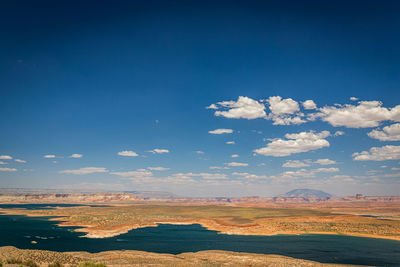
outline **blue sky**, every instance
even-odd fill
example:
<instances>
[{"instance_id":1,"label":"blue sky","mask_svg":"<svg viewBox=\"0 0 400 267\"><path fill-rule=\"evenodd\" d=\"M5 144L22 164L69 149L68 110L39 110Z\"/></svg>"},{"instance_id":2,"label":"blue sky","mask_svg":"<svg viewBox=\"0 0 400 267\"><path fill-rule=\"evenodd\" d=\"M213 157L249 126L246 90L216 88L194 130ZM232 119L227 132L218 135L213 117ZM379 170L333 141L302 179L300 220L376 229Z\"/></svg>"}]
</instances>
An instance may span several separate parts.
<instances>
[{"instance_id":1,"label":"blue sky","mask_svg":"<svg viewBox=\"0 0 400 267\"><path fill-rule=\"evenodd\" d=\"M249 195L274 196L295 188L317 188L339 196L360 193L370 195L392 195L400 192L400 67L399 4L395 1L338 1L323 4L319 1L280 1L272 4L261 1L114 1L13 1L1 4L0 19L2 27L0 97L1 126L0 137L0 187L104 189L111 190L161 190L189 196L238 196Z\"/></svg>"}]
</instances>

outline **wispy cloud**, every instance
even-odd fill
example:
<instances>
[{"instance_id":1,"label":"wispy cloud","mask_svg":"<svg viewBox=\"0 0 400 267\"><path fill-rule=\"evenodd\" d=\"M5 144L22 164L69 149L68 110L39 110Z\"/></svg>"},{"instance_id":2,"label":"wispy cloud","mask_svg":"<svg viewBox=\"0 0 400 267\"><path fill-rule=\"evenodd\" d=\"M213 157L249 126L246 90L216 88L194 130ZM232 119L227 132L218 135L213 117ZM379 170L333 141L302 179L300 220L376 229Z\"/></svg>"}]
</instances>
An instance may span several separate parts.
<instances>
[{"instance_id":1,"label":"wispy cloud","mask_svg":"<svg viewBox=\"0 0 400 267\"><path fill-rule=\"evenodd\" d=\"M154 154L162 154L171 152L167 149L162 149L156 148L152 150L147 151L150 152Z\"/></svg>"},{"instance_id":2,"label":"wispy cloud","mask_svg":"<svg viewBox=\"0 0 400 267\"><path fill-rule=\"evenodd\" d=\"M208 132L211 134L228 134L233 133L233 130L231 129L216 129Z\"/></svg>"},{"instance_id":3,"label":"wispy cloud","mask_svg":"<svg viewBox=\"0 0 400 267\"><path fill-rule=\"evenodd\" d=\"M122 156L131 157L135 157L139 156L136 152L129 150L126 150L118 152L118 155Z\"/></svg>"},{"instance_id":4,"label":"wispy cloud","mask_svg":"<svg viewBox=\"0 0 400 267\"><path fill-rule=\"evenodd\" d=\"M105 168L101 167L84 167L84 168L68 170L62 170L58 172L61 174L70 174L83 175L95 173L105 173L109 171Z\"/></svg>"},{"instance_id":5,"label":"wispy cloud","mask_svg":"<svg viewBox=\"0 0 400 267\"><path fill-rule=\"evenodd\" d=\"M81 154L73 154L68 157L72 158L81 158L84 156Z\"/></svg>"},{"instance_id":6,"label":"wispy cloud","mask_svg":"<svg viewBox=\"0 0 400 267\"><path fill-rule=\"evenodd\" d=\"M13 168L0 168L0 171L9 172L14 172L18 170L14 168Z\"/></svg>"}]
</instances>

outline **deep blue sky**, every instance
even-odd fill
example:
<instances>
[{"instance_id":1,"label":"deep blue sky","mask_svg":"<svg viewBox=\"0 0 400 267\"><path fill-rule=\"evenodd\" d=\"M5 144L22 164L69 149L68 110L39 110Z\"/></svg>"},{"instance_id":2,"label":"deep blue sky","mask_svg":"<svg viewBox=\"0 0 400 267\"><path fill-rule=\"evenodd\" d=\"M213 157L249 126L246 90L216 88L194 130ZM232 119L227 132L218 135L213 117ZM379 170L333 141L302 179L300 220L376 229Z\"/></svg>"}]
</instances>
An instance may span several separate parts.
<instances>
[{"instance_id":1,"label":"deep blue sky","mask_svg":"<svg viewBox=\"0 0 400 267\"><path fill-rule=\"evenodd\" d=\"M400 191L399 178L400 158L398 124L400 117L394 107L400 104L400 3L395 1L112 1L4 1L0 5L0 93L1 130L0 135L0 187L83 188L97 188L123 190L163 190L185 195L276 195L294 188L305 187L322 189L338 195L358 193L390 195ZM275 141L266 139L281 138L284 142L286 133L319 133L325 130L332 136L318 138L329 141L329 147L309 139L312 149L301 147L302 151L285 156L267 155L253 152ZM228 111L233 106L219 106L218 110L205 108L221 101L238 101L239 95L265 105L266 117L260 116L254 119L215 116L214 111ZM297 102L300 109L280 114L286 118L303 111L304 124L274 125L269 102L258 102L276 95ZM357 160L353 153L368 152L373 146L378 148L379 157ZM385 139L366 135L374 130L381 131L384 126L392 127ZM301 160L306 166L289 168L281 165L290 160ZM304 110L301 103L306 100L314 100L318 109ZM308 120L307 113L319 113L325 105L328 111L313 121ZM209 134L214 129L233 129L233 134ZM319 159L329 159L336 162L325 166L315 162ZM126 149L139 155L131 157L117 155ZM383 101L365 107L360 101ZM151 153L154 148L167 149L168 153ZM228 166L230 162L248 163L248 166ZM343 115L347 108L350 117L335 117L336 111ZM334 104L352 104L334 111ZM356 124L371 119L373 126ZM152 170L147 167L164 167L170 170ZM82 154L82 158L69 158L73 154ZM384 117L374 118L374 113L382 113ZM333 136L336 131L343 131L343 135ZM209 169L210 165L227 169ZM232 146L225 141L236 141ZM56 158L43 158L52 154ZM17 158L27 162L15 162Z\"/></svg>"}]
</instances>

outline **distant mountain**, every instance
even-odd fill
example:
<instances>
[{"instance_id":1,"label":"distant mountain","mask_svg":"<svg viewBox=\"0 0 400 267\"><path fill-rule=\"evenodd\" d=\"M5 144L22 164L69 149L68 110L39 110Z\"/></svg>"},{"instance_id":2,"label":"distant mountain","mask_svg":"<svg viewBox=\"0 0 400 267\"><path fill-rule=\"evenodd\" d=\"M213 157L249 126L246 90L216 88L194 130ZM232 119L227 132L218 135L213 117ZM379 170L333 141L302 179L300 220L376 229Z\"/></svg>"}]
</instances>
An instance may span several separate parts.
<instances>
[{"instance_id":1,"label":"distant mountain","mask_svg":"<svg viewBox=\"0 0 400 267\"><path fill-rule=\"evenodd\" d=\"M330 194L320 190L308 189L296 189L291 191L290 191L285 194L280 195L280 197L307 197L326 198L330 198L333 196Z\"/></svg>"},{"instance_id":2,"label":"distant mountain","mask_svg":"<svg viewBox=\"0 0 400 267\"><path fill-rule=\"evenodd\" d=\"M147 198L167 198L165 199L171 198L175 198L179 196L169 192L159 191L124 191L124 193L132 193L136 196L140 198L146 199Z\"/></svg>"}]
</instances>

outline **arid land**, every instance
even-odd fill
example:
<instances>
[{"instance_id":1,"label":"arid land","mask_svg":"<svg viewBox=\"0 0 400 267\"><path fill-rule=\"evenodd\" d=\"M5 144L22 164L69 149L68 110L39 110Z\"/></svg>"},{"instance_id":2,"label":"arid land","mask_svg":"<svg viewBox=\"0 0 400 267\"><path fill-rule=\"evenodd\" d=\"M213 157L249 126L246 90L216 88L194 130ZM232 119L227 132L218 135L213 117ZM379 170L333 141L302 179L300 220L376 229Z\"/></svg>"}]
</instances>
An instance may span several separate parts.
<instances>
[{"instance_id":1,"label":"arid land","mask_svg":"<svg viewBox=\"0 0 400 267\"><path fill-rule=\"evenodd\" d=\"M227 234L250 235L305 234L327 234L346 235L400 240L400 202L397 197L391 198L382 198L377 200L367 199L310 200L288 199L273 201L262 199L235 200L228 202L217 199L199 199L195 201L179 201L171 200L157 201L141 200L134 197L125 195L111 196L107 195L106 201L94 201L94 203L107 203L107 206L88 206L60 207L53 209L28 210L24 209L0 209L1 213L5 214L35 216L52 216L51 220L58 221L60 226L79 226L75 231L86 233L85 237L92 238L101 238L117 236L133 229L156 226L160 223L183 224L199 224L209 229ZM81 196L77 198L85 201L74 201L74 203L88 203L94 196ZM34 202L28 199L20 203L41 203L40 199L45 203L46 198L42 197ZM97 193L96 200L101 199ZM70 195L66 197L71 201Z\"/></svg>"},{"instance_id":2,"label":"arid land","mask_svg":"<svg viewBox=\"0 0 400 267\"><path fill-rule=\"evenodd\" d=\"M63 266L77 266L84 262L90 262L103 263L107 266L136 266L140 267L147 266L195 267L242 266L263 267L267 266L282 267L290 267L294 266L307 267L327 267L352 266L354 265L331 264L327 264L277 255L270 255L243 253L224 251L202 251L194 253L184 253L176 255L146 252L129 250L125 251L107 251L98 253L78 252L57 252L41 250L18 249L10 246L0 247L0 260L5 267L12 266L21 266L14 264L5 264L11 259L20 262L30 262L32 267L32 261L39 266L47 266L50 264L58 263Z\"/></svg>"}]
</instances>

